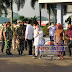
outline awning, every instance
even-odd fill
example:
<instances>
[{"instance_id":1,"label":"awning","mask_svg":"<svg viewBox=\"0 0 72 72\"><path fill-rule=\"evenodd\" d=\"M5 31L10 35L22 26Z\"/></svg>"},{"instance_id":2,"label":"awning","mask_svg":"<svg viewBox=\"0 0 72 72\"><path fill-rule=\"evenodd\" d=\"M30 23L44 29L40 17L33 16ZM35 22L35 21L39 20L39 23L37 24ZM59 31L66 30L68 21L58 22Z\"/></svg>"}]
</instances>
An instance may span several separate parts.
<instances>
[{"instance_id":1,"label":"awning","mask_svg":"<svg viewBox=\"0 0 72 72\"><path fill-rule=\"evenodd\" d=\"M39 0L39 3L57 3L68 2L72 2L72 0Z\"/></svg>"},{"instance_id":2,"label":"awning","mask_svg":"<svg viewBox=\"0 0 72 72\"><path fill-rule=\"evenodd\" d=\"M41 21L41 26L45 26L49 21ZM37 21L39 24L40 26L40 21Z\"/></svg>"}]
</instances>

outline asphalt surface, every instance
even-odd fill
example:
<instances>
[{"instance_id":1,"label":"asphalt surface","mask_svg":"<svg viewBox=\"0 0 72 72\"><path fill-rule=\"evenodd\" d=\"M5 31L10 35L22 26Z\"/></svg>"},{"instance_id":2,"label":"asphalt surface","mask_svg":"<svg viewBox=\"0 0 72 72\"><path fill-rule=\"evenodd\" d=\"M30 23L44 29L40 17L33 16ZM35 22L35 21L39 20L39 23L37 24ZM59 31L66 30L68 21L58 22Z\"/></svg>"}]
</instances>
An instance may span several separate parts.
<instances>
[{"instance_id":1,"label":"asphalt surface","mask_svg":"<svg viewBox=\"0 0 72 72\"><path fill-rule=\"evenodd\" d=\"M61 60L45 60L41 59L37 58L39 59L35 59L31 58L34 56L28 56L27 53L28 55L28 51L25 50L24 52L26 55L25 57L25 55L21 56L19 56L17 50L12 50L13 55L10 56L5 54L5 50L4 49L4 54L0 54L0 72L72 72L72 57L66 56L65 56L63 60L59 59ZM0 46L1 48L1 44Z\"/></svg>"}]
</instances>

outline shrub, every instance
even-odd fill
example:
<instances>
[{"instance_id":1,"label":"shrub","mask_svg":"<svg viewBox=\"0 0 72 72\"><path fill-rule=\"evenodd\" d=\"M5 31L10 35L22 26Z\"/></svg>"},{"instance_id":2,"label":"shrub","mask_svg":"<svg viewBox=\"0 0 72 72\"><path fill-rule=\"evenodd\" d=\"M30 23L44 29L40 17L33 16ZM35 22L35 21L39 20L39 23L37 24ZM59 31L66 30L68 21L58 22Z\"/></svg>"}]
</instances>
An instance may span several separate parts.
<instances>
[{"instance_id":1,"label":"shrub","mask_svg":"<svg viewBox=\"0 0 72 72\"><path fill-rule=\"evenodd\" d=\"M17 19L13 19L13 23L17 24Z\"/></svg>"},{"instance_id":2,"label":"shrub","mask_svg":"<svg viewBox=\"0 0 72 72\"><path fill-rule=\"evenodd\" d=\"M24 17L25 16L20 16L19 18L21 21Z\"/></svg>"},{"instance_id":3,"label":"shrub","mask_svg":"<svg viewBox=\"0 0 72 72\"><path fill-rule=\"evenodd\" d=\"M47 25L42 28L43 30L43 35L49 35L49 30L46 28L50 25Z\"/></svg>"}]
</instances>

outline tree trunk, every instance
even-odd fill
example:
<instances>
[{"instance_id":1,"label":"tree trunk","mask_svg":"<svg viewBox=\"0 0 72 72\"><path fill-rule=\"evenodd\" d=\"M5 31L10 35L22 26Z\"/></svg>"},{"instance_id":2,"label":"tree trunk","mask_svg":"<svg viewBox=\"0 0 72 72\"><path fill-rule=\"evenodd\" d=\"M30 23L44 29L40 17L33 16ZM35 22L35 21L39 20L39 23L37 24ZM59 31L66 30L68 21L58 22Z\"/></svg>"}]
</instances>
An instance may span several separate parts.
<instances>
[{"instance_id":1,"label":"tree trunk","mask_svg":"<svg viewBox=\"0 0 72 72\"><path fill-rule=\"evenodd\" d=\"M12 28L13 16L13 0L11 0L11 28Z\"/></svg>"},{"instance_id":2,"label":"tree trunk","mask_svg":"<svg viewBox=\"0 0 72 72\"><path fill-rule=\"evenodd\" d=\"M49 26L50 24L50 7L49 10L49 18L48 16L49 22Z\"/></svg>"}]
</instances>

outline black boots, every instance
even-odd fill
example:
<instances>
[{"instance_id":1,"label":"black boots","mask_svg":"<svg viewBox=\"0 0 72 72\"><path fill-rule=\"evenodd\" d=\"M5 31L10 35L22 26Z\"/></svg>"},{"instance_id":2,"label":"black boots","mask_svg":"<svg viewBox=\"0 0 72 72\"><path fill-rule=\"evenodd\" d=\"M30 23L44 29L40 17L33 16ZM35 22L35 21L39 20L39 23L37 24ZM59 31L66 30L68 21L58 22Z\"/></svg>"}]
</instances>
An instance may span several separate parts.
<instances>
[{"instance_id":1,"label":"black boots","mask_svg":"<svg viewBox=\"0 0 72 72\"><path fill-rule=\"evenodd\" d=\"M13 55L9 50L8 48L6 51L7 56L8 55Z\"/></svg>"},{"instance_id":2,"label":"black boots","mask_svg":"<svg viewBox=\"0 0 72 72\"><path fill-rule=\"evenodd\" d=\"M18 50L19 55L22 55L23 51L22 50Z\"/></svg>"}]
</instances>

